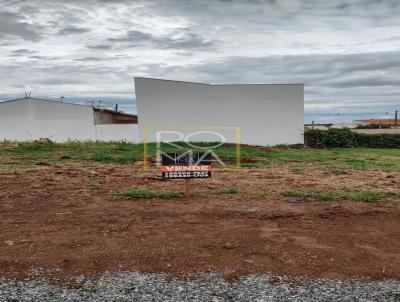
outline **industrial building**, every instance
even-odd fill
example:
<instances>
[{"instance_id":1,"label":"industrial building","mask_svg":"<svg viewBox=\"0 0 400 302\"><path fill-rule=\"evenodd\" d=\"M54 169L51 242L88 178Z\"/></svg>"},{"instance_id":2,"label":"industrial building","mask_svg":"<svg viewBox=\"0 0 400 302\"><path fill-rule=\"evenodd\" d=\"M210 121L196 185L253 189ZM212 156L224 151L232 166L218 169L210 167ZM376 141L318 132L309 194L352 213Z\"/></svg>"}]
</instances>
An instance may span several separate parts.
<instances>
[{"instance_id":1,"label":"industrial building","mask_svg":"<svg viewBox=\"0 0 400 302\"><path fill-rule=\"evenodd\" d=\"M169 137L163 136L162 140L186 139L192 141L218 141L223 140L228 143L237 143L266 146L271 146L281 144L304 144L304 84L241 84L215 85L145 78L135 78L136 97L139 122L140 141L159 141L160 133Z\"/></svg>"},{"instance_id":2,"label":"industrial building","mask_svg":"<svg viewBox=\"0 0 400 302\"><path fill-rule=\"evenodd\" d=\"M45 100L27 97L22 99L0 102L0 140L23 141L29 141L43 139L48 139L54 142L79 141L123 141L137 143L139 135L138 133L137 116L113 110L99 108L92 106Z\"/></svg>"}]
</instances>

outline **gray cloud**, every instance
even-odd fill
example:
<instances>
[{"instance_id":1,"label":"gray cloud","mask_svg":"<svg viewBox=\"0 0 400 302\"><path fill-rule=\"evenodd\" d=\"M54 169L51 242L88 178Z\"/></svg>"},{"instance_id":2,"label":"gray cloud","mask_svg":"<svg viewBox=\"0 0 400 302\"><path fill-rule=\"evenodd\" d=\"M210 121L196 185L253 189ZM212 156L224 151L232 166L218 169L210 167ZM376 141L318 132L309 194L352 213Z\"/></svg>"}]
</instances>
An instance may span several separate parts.
<instances>
[{"instance_id":1,"label":"gray cloud","mask_svg":"<svg viewBox=\"0 0 400 302\"><path fill-rule=\"evenodd\" d=\"M53 57L41 56L30 56L27 58L37 60L54 60L57 59Z\"/></svg>"},{"instance_id":2,"label":"gray cloud","mask_svg":"<svg viewBox=\"0 0 400 302\"><path fill-rule=\"evenodd\" d=\"M99 62L104 61L111 60L114 58L104 57L83 57L85 58L76 59L76 61L91 62Z\"/></svg>"},{"instance_id":3,"label":"gray cloud","mask_svg":"<svg viewBox=\"0 0 400 302\"><path fill-rule=\"evenodd\" d=\"M130 30L124 36L108 38L107 41L113 43L122 43L127 47L141 47L145 46L158 48L171 49L189 49L196 48L200 49L214 46L216 42L211 40L206 39L195 33L188 32L184 32L183 35L177 37L161 36L154 36L153 34L139 31L135 30Z\"/></svg>"},{"instance_id":4,"label":"gray cloud","mask_svg":"<svg viewBox=\"0 0 400 302\"><path fill-rule=\"evenodd\" d=\"M112 45L100 44L98 45L87 45L86 47L90 49L97 50L108 50L112 49Z\"/></svg>"},{"instance_id":5,"label":"gray cloud","mask_svg":"<svg viewBox=\"0 0 400 302\"><path fill-rule=\"evenodd\" d=\"M36 52L28 49L18 49L13 51L12 52L12 56L22 56L31 55L35 53Z\"/></svg>"},{"instance_id":6,"label":"gray cloud","mask_svg":"<svg viewBox=\"0 0 400 302\"><path fill-rule=\"evenodd\" d=\"M124 35L119 37L113 38L108 38L107 41L112 42L128 42L132 45L139 45L144 42L152 42L154 38L152 34L140 32L141 31L139 31L133 30L129 31Z\"/></svg>"},{"instance_id":7,"label":"gray cloud","mask_svg":"<svg viewBox=\"0 0 400 302\"><path fill-rule=\"evenodd\" d=\"M0 34L6 35L10 36L14 38L20 38L24 40L31 41L38 41L41 39L40 28L29 23L25 21L21 21L19 15L14 13L8 12L0 12L0 17L1 23L0 30Z\"/></svg>"},{"instance_id":8,"label":"gray cloud","mask_svg":"<svg viewBox=\"0 0 400 302\"><path fill-rule=\"evenodd\" d=\"M200 0L193 1L173 0L68 0L44 0L22 5L16 5L0 12L0 50L4 55L0 59L0 72L7 75L0 83L0 99L20 95L21 89L32 90L35 94L48 97L64 95L76 100L98 97L123 100L121 104L131 104L134 97L133 75L210 83L305 83L306 110L327 112L336 111L392 110L399 105L400 85L400 47L399 43L400 21L400 0L334 0L330 1L298 0Z\"/></svg>"},{"instance_id":9,"label":"gray cloud","mask_svg":"<svg viewBox=\"0 0 400 302\"><path fill-rule=\"evenodd\" d=\"M306 92L306 103L313 105L323 104L328 105L334 105L336 111L347 110L348 106L362 107L358 110L370 110L375 107L389 108L393 111L396 104L400 105L399 97L400 93L400 61L396 58L400 57L400 51L374 53L354 54L306 55L251 57L230 57L223 59L185 66L176 65L170 66L163 64L149 66L143 75L154 75L158 77L174 80L182 78L189 81L197 81L216 84L239 83L304 83Z\"/></svg>"},{"instance_id":10,"label":"gray cloud","mask_svg":"<svg viewBox=\"0 0 400 302\"><path fill-rule=\"evenodd\" d=\"M86 33L90 31L90 29L86 28L77 27L69 26L64 28L63 28L58 31L58 34L61 35L70 35L81 34Z\"/></svg>"}]
</instances>

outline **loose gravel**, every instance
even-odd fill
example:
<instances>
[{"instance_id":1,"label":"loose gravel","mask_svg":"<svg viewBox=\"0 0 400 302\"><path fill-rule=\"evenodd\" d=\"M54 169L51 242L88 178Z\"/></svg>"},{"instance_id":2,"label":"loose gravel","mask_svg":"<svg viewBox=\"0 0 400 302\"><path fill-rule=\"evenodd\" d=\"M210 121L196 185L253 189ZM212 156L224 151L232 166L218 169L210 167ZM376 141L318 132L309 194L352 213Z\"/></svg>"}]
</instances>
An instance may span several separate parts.
<instances>
[{"instance_id":1,"label":"loose gravel","mask_svg":"<svg viewBox=\"0 0 400 302\"><path fill-rule=\"evenodd\" d=\"M107 274L98 279L88 279L82 276L71 279L69 286L62 286L51 284L45 281L31 281L19 282L0 278L0 301L40 301L44 302L49 301L155 301L283 301L400 301L400 282L390 280L373 282L357 281L308 280L302 278L282 276L254 275L243 277L232 283L225 282L222 275L216 274L198 274L195 279L172 280L163 274L148 274L133 272L123 272L116 274Z\"/></svg>"}]
</instances>

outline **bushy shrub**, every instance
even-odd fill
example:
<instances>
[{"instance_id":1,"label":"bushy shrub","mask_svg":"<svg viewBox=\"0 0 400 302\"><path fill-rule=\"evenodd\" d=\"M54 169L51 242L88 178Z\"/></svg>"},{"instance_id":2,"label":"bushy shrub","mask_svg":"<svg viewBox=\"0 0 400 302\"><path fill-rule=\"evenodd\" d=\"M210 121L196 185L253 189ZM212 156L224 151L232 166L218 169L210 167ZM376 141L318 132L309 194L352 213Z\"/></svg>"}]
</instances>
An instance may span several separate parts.
<instances>
[{"instance_id":1,"label":"bushy shrub","mask_svg":"<svg viewBox=\"0 0 400 302\"><path fill-rule=\"evenodd\" d=\"M392 126L388 125L371 124L367 124L369 125L359 125L355 128L358 129L388 129Z\"/></svg>"},{"instance_id":2,"label":"bushy shrub","mask_svg":"<svg viewBox=\"0 0 400 302\"><path fill-rule=\"evenodd\" d=\"M377 147L400 148L400 134L368 134L352 132L350 129L344 128L346 129L330 129L325 131L323 130L311 130L305 133L305 144L310 147L317 148L322 148L341 147L345 148L352 147Z\"/></svg>"}]
</instances>

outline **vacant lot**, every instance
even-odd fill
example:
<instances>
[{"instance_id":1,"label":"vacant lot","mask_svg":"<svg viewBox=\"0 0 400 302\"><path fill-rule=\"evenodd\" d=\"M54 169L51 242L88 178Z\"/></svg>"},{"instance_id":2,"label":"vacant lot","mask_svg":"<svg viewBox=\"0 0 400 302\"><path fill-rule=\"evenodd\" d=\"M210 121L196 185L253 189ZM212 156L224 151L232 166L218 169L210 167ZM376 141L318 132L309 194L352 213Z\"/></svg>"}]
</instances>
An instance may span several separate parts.
<instances>
[{"instance_id":1,"label":"vacant lot","mask_svg":"<svg viewBox=\"0 0 400 302\"><path fill-rule=\"evenodd\" d=\"M170 272L178 275L184 271L223 271L228 279L237 274L265 272L336 278L400 278L400 149L341 149L325 150L242 147L242 170L234 169L235 146L224 146L218 150L218 155L233 166L216 168L211 180L197 180L193 182L194 196L191 200L182 197L183 181L163 181L158 178L158 169L152 165L148 171L143 171L143 146L126 144L62 144L40 143L21 144L3 143L0 147L0 270L8 275L22 277L40 267L46 276L61 278L77 275L97 275L109 271L130 270L152 272ZM154 162L155 145L148 148L150 162Z\"/></svg>"}]
</instances>

